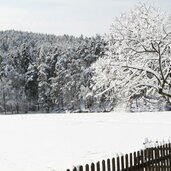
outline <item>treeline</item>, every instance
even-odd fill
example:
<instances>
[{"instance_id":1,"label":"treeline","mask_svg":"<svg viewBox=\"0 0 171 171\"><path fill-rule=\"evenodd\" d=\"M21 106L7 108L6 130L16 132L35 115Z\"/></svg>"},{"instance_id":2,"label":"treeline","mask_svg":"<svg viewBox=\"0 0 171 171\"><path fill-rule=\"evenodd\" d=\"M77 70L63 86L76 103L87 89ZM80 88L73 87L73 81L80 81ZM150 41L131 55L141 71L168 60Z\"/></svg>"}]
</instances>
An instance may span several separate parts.
<instances>
[{"instance_id":1,"label":"treeline","mask_svg":"<svg viewBox=\"0 0 171 171\"><path fill-rule=\"evenodd\" d=\"M41 112L77 112L110 111L113 105L114 101L106 101L104 96L98 98L93 96L91 88L91 83L92 71L91 66L97 59L105 54L106 48L106 42L100 36L90 37L82 37L84 36L77 37L65 35L63 36L48 35L24 32L11 31L1 31L0 34L0 113L16 113Z\"/></svg>"}]
</instances>

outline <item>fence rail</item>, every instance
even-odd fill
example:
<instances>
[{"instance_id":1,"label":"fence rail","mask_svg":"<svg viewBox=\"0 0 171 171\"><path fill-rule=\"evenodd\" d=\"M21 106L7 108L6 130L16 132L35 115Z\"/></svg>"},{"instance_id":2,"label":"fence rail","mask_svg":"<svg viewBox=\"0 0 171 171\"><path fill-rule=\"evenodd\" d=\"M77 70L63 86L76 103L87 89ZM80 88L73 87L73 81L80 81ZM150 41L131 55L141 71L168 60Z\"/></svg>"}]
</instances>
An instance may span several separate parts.
<instances>
[{"instance_id":1,"label":"fence rail","mask_svg":"<svg viewBox=\"0 0 171 171\"><path fill-rule=\"evenodd\" d=\"M71 170L67 168L67 171L171 171L171 143L167 144L165 144L157 147L149 148L121 156L118 156L118 157L105 160L99 161L95 163L87 164L84 166L75 167Z\"/></svg>"}]
</instances>

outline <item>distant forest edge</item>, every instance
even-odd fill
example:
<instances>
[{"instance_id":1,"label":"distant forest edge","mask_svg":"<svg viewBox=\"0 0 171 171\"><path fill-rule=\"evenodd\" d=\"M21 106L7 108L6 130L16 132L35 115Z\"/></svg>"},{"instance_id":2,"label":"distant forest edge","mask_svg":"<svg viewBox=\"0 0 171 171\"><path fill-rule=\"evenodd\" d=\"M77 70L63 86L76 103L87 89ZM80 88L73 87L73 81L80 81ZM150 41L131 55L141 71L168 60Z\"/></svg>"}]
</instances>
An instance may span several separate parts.
<instances>
[{"instance_id":1,"label":"distant forest edge","mask_svg":"<svg viewBox=\"0 0 171 171\"><path fill-rule=\"evenodd\" d=\"M11 113L25 113L35 111L50 112L54 111L58 112L71 111L69 112L93 111L97 111L97 105L99 111L110 110L103 107L101 101L100 103L95 100L91 94L91 86L92 69L90 68L91 64L104 55L106 46L105 41L100 36L90 37L91 38L80 36L81 37L67 36L69 35L60 36L40 34L35 33L21 32L11 30L9 31L1 31L0 34L0 112Z\"/></svg>"},{"instance_id":2,"label":"distant forest edge","mask_svg":"<svg viewBox=\"0 0 171 171\"><path fill-rule=\"evenodd\" d=\"M122 14L120 18L116 18L111 26L110 33L103 36L97 35L93 37L77 37L65 35L61 36L49 35L33 33L13 31L0 31L0 113L17 113L40 112L95 112L126 111L132 112L141 111L160 111L171 110L171 17L151 6L146 4L140 3L127 14Z\"/></svg>"}]
</instances>

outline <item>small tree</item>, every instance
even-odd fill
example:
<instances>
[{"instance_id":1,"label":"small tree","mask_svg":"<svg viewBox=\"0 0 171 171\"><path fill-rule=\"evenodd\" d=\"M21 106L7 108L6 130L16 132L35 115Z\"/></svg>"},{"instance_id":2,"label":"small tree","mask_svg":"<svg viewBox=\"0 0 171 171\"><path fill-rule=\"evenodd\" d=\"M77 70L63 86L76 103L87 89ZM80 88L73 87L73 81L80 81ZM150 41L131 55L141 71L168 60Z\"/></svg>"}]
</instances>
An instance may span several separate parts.
<instances>
[{"instance_id":1,"label":"small tree","mask_svg":"<svg viewBox=\"0 0 171 171\"><path fill-rule=\"evenodd\" d=\"M118 98L123 99L123 97L127 100L142 98L149 101L152 99L158 100L162 97L168 102L171 97L171 50L170 52L171 44L171 17L167 16L168 15L162 13L157 9L151 6L144 4L140 4L142 5L137 6L131 11L127 14L122 14L120 18L116 18L114 22L111 27L110 34L107 36L109 52L108 55L98 60L93 66L95 70L93 80L95 83L94 90L101 94L106 93L110 91L116 93Z\"/></svg>"}]
</instances>

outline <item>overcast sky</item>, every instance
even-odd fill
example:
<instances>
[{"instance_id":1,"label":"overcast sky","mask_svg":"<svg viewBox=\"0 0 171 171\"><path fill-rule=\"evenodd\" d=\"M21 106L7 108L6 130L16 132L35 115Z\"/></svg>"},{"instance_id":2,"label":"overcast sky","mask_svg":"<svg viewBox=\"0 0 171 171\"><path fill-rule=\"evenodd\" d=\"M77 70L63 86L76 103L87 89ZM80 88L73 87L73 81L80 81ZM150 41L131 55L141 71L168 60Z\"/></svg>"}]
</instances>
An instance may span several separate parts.
<instances>
[{"instance_id":1,"label":"overcast sky","mask_svg":"<svg viewBox=\"0 0 171 171\"><path fill-rule=\"evenodd\" d=\"M12 29L26 31L55 34L58 35L66 34L78 36L82 34L87 36L91 36L97 34L95 33L102 34L107 33L112 22L115 17L121 15L119 14L125 12L142 0L0 0L0 30L7 30ZM166 11L171 12L171 0L151 0L155 5L156 7L160 7L161 9Z\"/></svg>"}]
</instances>

